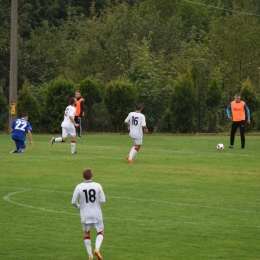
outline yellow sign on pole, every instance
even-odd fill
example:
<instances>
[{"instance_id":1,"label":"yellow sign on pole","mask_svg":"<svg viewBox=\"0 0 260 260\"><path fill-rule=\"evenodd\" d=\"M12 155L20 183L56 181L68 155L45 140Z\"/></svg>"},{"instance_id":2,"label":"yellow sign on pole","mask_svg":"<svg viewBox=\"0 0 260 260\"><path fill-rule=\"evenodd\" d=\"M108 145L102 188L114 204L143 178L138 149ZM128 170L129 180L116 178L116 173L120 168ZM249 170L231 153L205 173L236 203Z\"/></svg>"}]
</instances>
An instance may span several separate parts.
<instances>
[{"instance_id":1,"label":"yellow sign on pole","mask_svg":"<svg viewBox=\"0 0 260 260\"><path fill-rule=\"evenodd\" d=\"M11 102L10 105L10 114L12 115L16 115L16 103L15 102Z\"/></svg>"}]
</instances>

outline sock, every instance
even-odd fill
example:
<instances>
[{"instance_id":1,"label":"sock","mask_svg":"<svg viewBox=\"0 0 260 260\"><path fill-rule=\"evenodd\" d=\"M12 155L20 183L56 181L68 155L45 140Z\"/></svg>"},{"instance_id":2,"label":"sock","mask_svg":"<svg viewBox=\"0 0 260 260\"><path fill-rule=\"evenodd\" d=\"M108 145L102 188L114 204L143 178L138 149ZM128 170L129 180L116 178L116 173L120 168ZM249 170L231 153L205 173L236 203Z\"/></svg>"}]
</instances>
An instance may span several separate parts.
<instances>
[{"instance_id":1,"label":"sock","mask_svg":"<svg viewBox=\"0 0 260 260\"><path fill-rule=\"evenodd\" d=\"M16 151L19 153L23 153L23 150L20 149Z\"/></svg>"},{"instance_id":2,"label":"sock","mask_svg":"<svg viewBox=\"0 0 260 260\"><path fill-rule=\"evenodd\" d=\"M93 258L92 252L91 241L90 236L86 236L88 235L84 236L84 240L85 246L89 256L89 258Z\"/></svg>"},{"instance_id":3,"label":"sock","mask_svg":"<svg viewBox=\"0 0 260 260\"><path fill-rule=\"evenodd\" d=\"M63 142L62 137L57 137L59 138L55 138L55 142L62 142L62 140Z\"/></svg>"},{"instance_id":4,"label":"sock","mask_svg":"<svg viewBox=\"0 0 260 260\"><path fill-rule=\"evenodd\" d=\"M130 155L129 159L132 160L137 153L139 149L134 146L133 146L130 152L129 157Z\"/></svg>"},{"instance_id":5,"label":"sock","mask_svg":"<svg viewBox=\"0 0 260 260\"><path fill-rule=\"evenodd\" d=\"M71 153L73 154L75 151L76 144L75 140L71 140Z\"/></svg>"},{"instance_id":6,"label":"sock","mask_svg":"<svg viewBox=\"0 0 260 260\"><path fill-rule=\"evenodd\" d=\"M99 251L103 240L103 235L100 231L100 234L99 232L96 238L95 247L95 248L98 252Z\"/></svg>"}]
</instances>

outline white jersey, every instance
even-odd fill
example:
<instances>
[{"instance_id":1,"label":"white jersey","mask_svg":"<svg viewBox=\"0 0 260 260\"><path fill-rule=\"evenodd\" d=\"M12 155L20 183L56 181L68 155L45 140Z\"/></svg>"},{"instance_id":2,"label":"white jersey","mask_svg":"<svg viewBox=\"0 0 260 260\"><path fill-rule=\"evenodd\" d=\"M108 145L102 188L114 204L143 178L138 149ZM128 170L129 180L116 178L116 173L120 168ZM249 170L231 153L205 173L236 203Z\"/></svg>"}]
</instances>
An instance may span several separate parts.
<instances>
[{"instance_id":1,"label":"white jersey","mask_svg":"<svg viewBox=\"0 0 260 260\"><path fill-rule=\"evenodd\" d=\"M145 117L142 113L138 112L130 112L128 116L125 120L125 122L129 122L130 124L130 131L129 135L133 138L142 138L143 134L143 126L146 126L146 122Z\"/></svg>"},{"instance_id":2,"label":"white jersey","mask_svg":"<svg viewBox=\"0 0 260 260\"><path fill-rule=\"evenodd\" d=\"M73 118L74 119L76 111L75 107L70 105L66 107L64 114L64 119L61 125L63 127L69 128L70 127L74 127L74 125L69 116L72 116Z\"/></svg>"},{"instance_id":3,"label":"white jersey","mask_svg":"<svg viewBox=\"0 0 260 260\"><path fill-rule=\"evenodd\" d=\"M102 220L102 213L101 209L100 204L105 202L105 196L101 185L98 183L91 181L86 181L76 186L72 199L71 203L80 210L81 222L86 224L95 223L96 223Z\"/></svg>"}]
</instances>

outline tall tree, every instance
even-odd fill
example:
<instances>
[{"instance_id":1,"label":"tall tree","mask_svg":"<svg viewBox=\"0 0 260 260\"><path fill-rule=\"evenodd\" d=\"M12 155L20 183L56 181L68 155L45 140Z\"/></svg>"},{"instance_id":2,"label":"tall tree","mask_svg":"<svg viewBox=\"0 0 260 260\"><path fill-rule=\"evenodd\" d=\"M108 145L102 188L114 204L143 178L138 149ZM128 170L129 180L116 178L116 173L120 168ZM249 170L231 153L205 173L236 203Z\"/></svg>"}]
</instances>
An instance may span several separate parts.
<instances>
[{"instance_id":1,"label":"tall tree","mask_svg":"<svg viewBox=\"0 0 260 260\"><path fill-rule=\"evenodd\" d=\"M174 132L187 133L196 132L196 125L195 121L197 113L197 98L196 94L191 78L187 75L182 75L184 76L179 76L178 80L176 84L173 89L169 99L170 106L169 106L172 116L172 128Z\"/></svg>"},{"instance_id":2,"label":"tall tree","mask_svg":"<svg viewBox=\"0 0 260 260\"><path fill-rule=\"evenodd\" d=\"M80 82L79 87L80 90L84 99L85 99L85 104L87 109L86 111L87 125L86 130L89 131L93 131L93 106L95 103L99 103L102 101L101 90L100 82L89 77L86 78Z\"/></svg>"},{"instance_id":3,"label":"tall tree","mask_svg":"<svg viewBox=\"0 0 260 260\"><path fill-rule=\"evenodd\" d=\"M214 79L209 86L207 92L206 100L207 110L206 114L207 114L208 127L208 131L212 133L216 132L218 131L217 126L218 128L218 116L220 111L221 99L221 89L219 86L219 85L215 79Z\"/></svg>"}]
</instances>

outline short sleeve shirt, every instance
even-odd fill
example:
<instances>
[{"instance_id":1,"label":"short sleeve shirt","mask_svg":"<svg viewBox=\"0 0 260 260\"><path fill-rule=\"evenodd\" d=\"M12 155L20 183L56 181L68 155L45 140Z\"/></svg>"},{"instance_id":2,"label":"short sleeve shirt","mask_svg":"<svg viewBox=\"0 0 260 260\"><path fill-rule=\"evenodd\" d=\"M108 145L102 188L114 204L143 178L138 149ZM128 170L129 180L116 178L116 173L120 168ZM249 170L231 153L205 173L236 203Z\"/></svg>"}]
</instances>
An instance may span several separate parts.
<instances>
[{"instance_id":1,"label":"short sleeve shirt","mask_svg":"<svg viewBox=\"0 0 260 260\"><path fill-rule=\"evenodd\" d=\"M76 111L75 107L74 107L70 105L71 106L66 107L64 114L64 119L61 125L63 127L72 127L73 129L74 125L73 123L70 119L70 116L74 118L72 119L74 119Z\"/></svg>"},{"instance_id":2,"label":"short sleeve shirt","mask_svg":"<svg viewBox=\"0 0 260 260\"><path fill-rule=\"evenodd\" d=\"M32 127L31 127L30 123L23 118L18 118L14 120L11 127L13 130L11 136L12 134L12 138L19 140L25 140L26 138L26 134L28 131L32 131Z\"/></svg>"},{"instance_id":3,"label":"short sleeve shirt","mask_svg":"<svg viewBox=\"0 0 260 260\"><path fill-rule=\"evenodd\" d=\"M145 117L142 113L134 112L130 112L125 120L125 122L129 122L130 124L130 131L129 135L133 138L142 138L143 134L143 126L146 126L146 121Z\"/></svg>"}]
</instances>

